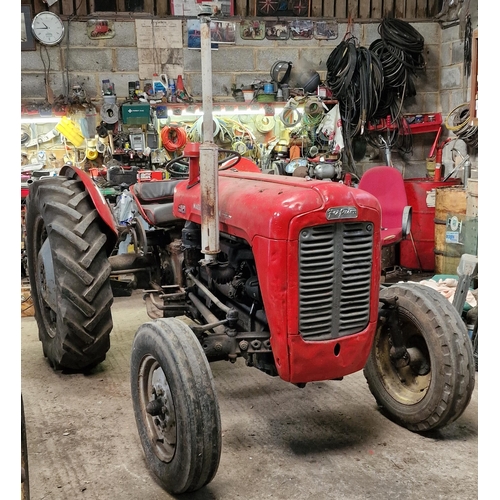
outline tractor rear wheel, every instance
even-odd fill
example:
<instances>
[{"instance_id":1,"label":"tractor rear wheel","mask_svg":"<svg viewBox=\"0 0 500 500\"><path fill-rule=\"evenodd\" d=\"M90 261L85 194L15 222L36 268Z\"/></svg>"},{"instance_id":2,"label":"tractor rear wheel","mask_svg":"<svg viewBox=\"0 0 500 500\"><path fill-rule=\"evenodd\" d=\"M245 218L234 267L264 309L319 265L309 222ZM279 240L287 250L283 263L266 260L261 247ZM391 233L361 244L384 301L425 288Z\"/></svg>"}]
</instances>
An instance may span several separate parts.
<instances>
[{"instance_id":1,"label":"tractor rear wheel","mask_svg":"<svg viewBox=\"0 0 500 500\"><path fill-rule=\"evenodd\" d=\"M36 319L44 354L54 369L64 369L79 370L88 369L103 361L110 346L110 333L112 329L111 308L113 297L109 279L111 268L105 249L107 238L101 227L99 216L82 182L78 178L48 177L37 180L31 185L27 203L26 225L28 269Z\"/></svg>"},{"instance_id":2,"label":"tractor rear wheel","mask_svg":"<svg viewBox=\"0 0 500 500\"><path fill-rule=\"evenodd\" d=\"M459 314L449 301L433 288L418 284L402 283L383 289L380 298L398 297L399 321L406 349L411 351L411 358L419 361L399 369L391 359L390 354L392 339L387 327L379 324L364 372L370 390L380 407L384 409L387 415L399 424L413 431L421 432L442 427L456 420L469 404L475 384L475 372L472 348L464 322Z\"/></svg>"},{"instance_id":3,"label":"tractor rear wheel","mask_svg":"<svg viewBox=\"0 0 500 500\"><path fill-rule=\"evenodd\" d=\"M190 328L177 318L162 318L140 325L133 340L131 363L131 391L135 417L140 438L148 466L159 481L168 492L175 495L200 489L213 479L218 469L221 451L221 425L219 409L211 370L200 343Z\"/></svg>"}]
</instances>

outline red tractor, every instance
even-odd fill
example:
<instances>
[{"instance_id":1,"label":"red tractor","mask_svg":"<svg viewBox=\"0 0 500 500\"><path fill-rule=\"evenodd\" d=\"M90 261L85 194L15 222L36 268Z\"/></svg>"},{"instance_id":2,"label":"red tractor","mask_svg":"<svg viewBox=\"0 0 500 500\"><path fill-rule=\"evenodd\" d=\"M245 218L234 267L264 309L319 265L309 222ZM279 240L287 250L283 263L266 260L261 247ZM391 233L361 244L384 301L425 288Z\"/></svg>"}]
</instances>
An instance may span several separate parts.
<instances>
[{"instance_id":1,"label":"red tractor","mask_svg":"<svg viewBox=\"0 0 500 500\"><path fill-rule=\"evenodd\" d=\"M301 387L310 382L337 379L364 369L368 385L379 405L398 423L415 432L437 429L459 418L469 403L476 379L471 343L462 318L450 302L429 286L405 283L381 287L381 252L384 239L380 203L374 195L340 182L262 173L256 165L234 152L219 161L220 152L213 143L211 108L206 104L202 144L187 143L183 156L166 164L173 179L132 183L112 208L88 173L71 165L64 166L57 177L41 178L30 185L26 218L28 268L36 318L44 353L54 368L89 369L104 360L110 344L113 277L134 275L134 287L143 290L150 321L138 327L131 352L131 391L136 423L149 468L172 495L197 490L209 483L217 473L221 452L221 418L209 361L245 359L246 364ZM202 52L210 55L209 22L202 23ZM211 81L203 77L204 92L211 93Z\"/></svg>"},{"instance_id":2,"label":"red tractor","mask_svg":"<svg viewBox=\"0 0 500 500\"><path fill-rule=\"evenodd\" d=\"M395 421L415 432L442 427L458 418L469 404L474 385L474 365L471 346L463 320L449 302L434 289L416 284L398 284L381 288L381 215L379 201L368 192L336 182L265 174L249 161L234 154L218 171L218 207L206 202L199 173L199 144L188 144L189 178L131 184L129 191L147 228L136 218L123 227L116 222L115 214L87 173L75 167L65 166L57 177L42 178L31 184L26 219L29 274L43 352L54 368L88 369L103 361L110 346L112 292L111 275L134 274L138 288L144 288L148 315L155 319L142 325L134 337L131 364L131 390L137 425L147 460L152 470L170 493L198 490L214 478L221 453L221 422L209 361L245 359L246 364L301 387L312 381L338 379L363 369L370 389L377 401ZM218 248L209 252L204 232L205 218L218 221ZM116 254L116 242L128 233L136 251ZM176 172L185 168L177 159Z\"/></svg>"}]
</instances>

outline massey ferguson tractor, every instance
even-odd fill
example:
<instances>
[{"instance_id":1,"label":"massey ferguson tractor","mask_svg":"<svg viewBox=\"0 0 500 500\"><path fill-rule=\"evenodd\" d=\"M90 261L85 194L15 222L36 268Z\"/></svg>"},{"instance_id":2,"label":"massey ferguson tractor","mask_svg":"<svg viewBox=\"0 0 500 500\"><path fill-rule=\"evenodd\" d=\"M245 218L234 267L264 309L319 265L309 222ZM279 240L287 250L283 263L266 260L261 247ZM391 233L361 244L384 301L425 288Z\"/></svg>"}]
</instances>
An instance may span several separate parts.
<instances>
[{"instance_id":1,"label":"massey ferguson tractor","mask_svg":"<svg viewBox=\"0 0 500 500\"><path fill-rule=\"evenodd\" d=\"M202 143L188 143L183 156L167 164L168 171L186 171L186 178L131 184L128 190L137 210L136 218L120 226L113 206L105 200L90 175L71 164L63 167L58 176L39 179L30 186L26 216L28 266L35 312L44 354L55 369L88 370L104 360L110 345L113 276L134 275L136 289L142 289L150 320L139 327L134 338L131 356L131 393L138 430L148 466L167 491L174 494L198 490L215 478L221 454L221 419L210 362L244 358L247 365L301 387L312 381L338 380L363 369L371 393L394 421L416 433L440 428L458 419L469 403L475 383L473 353L464 322L450 302L432 288L412 283L381 286L381 209L378 199L364 190L333 181L267 174L237 153L221 154L207 125ZM204 109L209 125L212 121L210 102L210 79L204 89ZM117 246L128 236L134 251L117 252ZM202 43L207 47L207 23L202 23Z\"/></svg>"}]
</instances>

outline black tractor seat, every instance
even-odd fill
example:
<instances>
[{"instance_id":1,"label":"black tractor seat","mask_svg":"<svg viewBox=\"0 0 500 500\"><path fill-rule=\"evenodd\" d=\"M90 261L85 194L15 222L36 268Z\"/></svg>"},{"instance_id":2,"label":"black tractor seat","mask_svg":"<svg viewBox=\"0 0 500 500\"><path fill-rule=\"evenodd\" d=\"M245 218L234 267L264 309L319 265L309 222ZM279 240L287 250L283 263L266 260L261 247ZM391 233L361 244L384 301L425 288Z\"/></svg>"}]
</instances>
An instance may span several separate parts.
<instances>
[{"instance_id":1,"label":"black tractor seat","mask_svg":"<svg viewBox=\"0 0 500 500\"><path fill-rule=\"evenodd\" d=\"M136 183L130 187L131 195L135 198L143 217L150 225L157 226L161 226L172 222L178 220L173 214L173 198L175 187L180 180L170 180Z\"/></svg>"}]
</instances>

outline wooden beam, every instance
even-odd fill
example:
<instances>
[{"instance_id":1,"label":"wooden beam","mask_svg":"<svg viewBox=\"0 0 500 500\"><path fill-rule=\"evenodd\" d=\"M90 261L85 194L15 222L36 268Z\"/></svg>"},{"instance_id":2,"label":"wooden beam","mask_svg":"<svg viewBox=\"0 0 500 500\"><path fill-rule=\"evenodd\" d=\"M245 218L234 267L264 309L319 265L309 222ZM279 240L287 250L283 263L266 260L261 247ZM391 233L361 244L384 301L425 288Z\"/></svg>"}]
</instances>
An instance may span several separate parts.
<instances>
[{"instance_id":1,"label":"wooden beam","mask_svg":"<svg viewBox=\"0 0 500 500\"><path fill-rule=\"evenodd\" d=\"M348 0L347 12L347 16L353 18L353 19L358 18L359 18L359 4L364 2L362 1L364 0Z\"/></svg>"},{"instance_id":2,"label":"wooden beam","mask_svg":"<svg viewBox=\"0 0 500 500\"><path fill-rule=\"evenodd\" d=\"M234 7L235 11L234 14L238 16L246 17L252 14L248 10L247 0L235 0L235 4Z\"/></svg>"},{"instance_id":3,"label":"wooden beam","mask_svg":"<svg viewBox=\"0 0 500 500\"><path fill-rule=\"evenodd\" d=\"M76 14L79 16L85 16L89 14L87 7L87 3L85 0L81 2L79 0L76 4Z\"/></svg>"},{"instance_id":4,"label":"wooden beam","mask_svg":"<svg viewBox=\"0 0 500 500\"><path fill-rule=\"evenodd\" d=\"M143 12L145 12L154 15L154 1L152 0L144 0L144 8Z\"/></svg>"},{"instance_id":5,"label":"wooden beam","mask_svg":"<svg viewBox=\"0 0 500 500\"><path fill-rule=\"evenodd\" d=\"M61 13L64 15L73 15L74 13L73 0L60 0L61 2Z\"/></svg>"},{"instance_id":6,"label":"wooden beam","mask_svg":"<svg viewBox=\"0 0 500 500\"><path fill-rule=\"evenodd\" d=\"M335 3L335 17L338 19L346 19L347 17L347 3L346 5L347 0L336 0Z\"/></svg>"},{"instance_id":7,"label":"wooden beam","mask_svg":"<svg viewBox=\"0 0 500 500\"><path fill-rule=\"evenodd\" d=\"M417 0L417 9L416 18L419 19L426 19L427 17L427 0Z\"/></svg>"},{"instance_id":8,"label":"wooden beam","mask_svg":"<svg viewBox=\"0 0 500 500\"><path fill-rule=\"evenodd\" d=\"M405 18L406 4L406 0L396 0L395 3L395 18L399 19L403 19Z\"/></svg>"},{"instance_id":9,"label":"wooden beam","mask_svg":"<svg viewBox=\"0 0 500 500\"><path fill-rule=\"evenodd\" d=\"M384 0L383 3L383 13L384 17L394 17L395 12L394 9L394 0Z\"/></svg>"},{"instance_id":10,"label":"wooden beam","mask_svg":"<svg viewBox=\"0 0 500 500\"><path fill-rule=\"evenodd\" d=\"M372 0L371 5L371 18L376 19L381 19L382 17L382 0Z\"/></svg>"},{"instance_id":11,"label":"wooden beam","mask_svg":"<svg viewBox=\"0 0 500 500\"><path fill-rule=\"evenodd\" d=\"M314 17L323 17L324 13L323 12L323 4L322 0L311 0L311 16Z\"/></svg>"},{"instance_id":12,"label":"wooden beam","mask_svg":"<svg viewBox=\"0 0 500 500\"><path fill-rule=\"evenodd\" d=\"M405 18L408 19L415 19L416 17L416 0L406 0Z\"/></svg>"},{"instance_id":13,"label":"wooden beam","mask_svg":"<svg viewBox=\"0 0 500 500\"><path fill-rule=\"evenodd\" d=\"M439 12L439 0L428 0L428 16L432 18L436 16Z\"/></svg>"},{"instance_id":14,"label":"wooden beam","mask_svg":"<svg viewBox=\"0 0 500 500\"><path fill-rule=\"evenodd\" d=\"M471 72L471 90L470 101L469 114L471 121L472 126L478 126L478 118L476 106L477 102L476 100L478 91L478 29L475 29L473 33L472 42L472 49Z\"/></svg>"},{"instance_id":15,"label":"wooden beam","mask_svg":"<svg viewBox=\"0 0 500 500\"><path fill-rule=\"evenodd\" d=\"M371 15L371 4L370 0L360 0L359 3L359 18L364 19L370 19Z\"/></svg>"},{"instance_id":16,"label":"wooden beam","mask_svg":"<svg viewBox=\"0 0 500 500\"><path fill-rule=\"evenodd\" d=\"M323 17L335 17L335 0L324 0L323 5Z\"/></svg>"},{"instance_id":17,"label":"wooden beam","mask_svg":"<svg viewBox=\"0 0 500 500\"><path fill-rule=\"evenodd\" d=\"M46 10L47 6L47 4L43 3L42 0L34 0L33 5L33 17L37 14L41 12Z\"/></svg>"}]
</instances>

